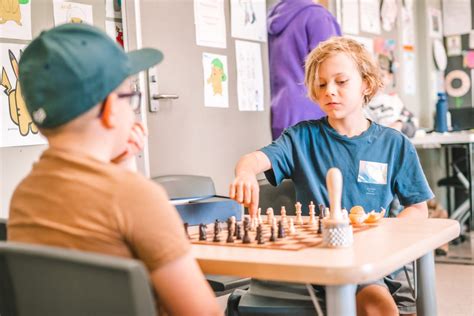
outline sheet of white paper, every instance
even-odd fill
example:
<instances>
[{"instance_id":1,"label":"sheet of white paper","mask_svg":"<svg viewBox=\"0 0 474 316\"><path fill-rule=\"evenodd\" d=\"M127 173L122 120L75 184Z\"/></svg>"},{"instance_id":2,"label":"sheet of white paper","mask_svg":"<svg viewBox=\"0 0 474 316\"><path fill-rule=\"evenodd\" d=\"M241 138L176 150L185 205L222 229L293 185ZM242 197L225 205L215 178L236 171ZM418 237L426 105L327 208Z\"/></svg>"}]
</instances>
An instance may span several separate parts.
<instances>
[{"instance_id":1,"label":"sheet of white paper","mask_svg":"<svg viewBox=\"0 0 474 316\"><path fill-rule=\"evenodd\" d=\"M121 10L120 5L118 0L106 0L106 17L111 18L121 18Z\"/></svg>"},{"instance_id":2,"label":"sheet of white paper","mask_svg":"<svg viewBox=\"0 0 474 316\"><path fill-rule=\"evenodd\" d=\"M93 25L93 12L92 5L87 5L79 3L62 1L60 0L54 0L54 20L56 26L67 23L85 23Z\"/></svg>"},{"instance_id":3,"label":"sheet of white paper","mask_svg":"<svg viewBox=\"0 0 474 316\"><path fill-rule=\"evenodd\" d=\"M403 51L402 55L403 71L403 90L406 95L415 95L416 90L415 65L415 54L410 51Z\"/></svg>"},{"instance_id":4,"label":"sheet of white paper","mask_svg":"<svg viewBox=\"0 0 474 316\"><path fill-rule=\"evenodd\" d=\"M359 34L359 5L358 1L343 1L342 4L342 29L343 33L354 34Z\"/></svg>"},{"instance_id":5,"label":"sheet of white paper","mask_svg":"<svg viewBox=\"0 0 474 316\"><path fill-rule=\"evenodd\" d=\"M443 26L445 36L456 35L469 33L471 30L471 1L467 0L443 0L442 4L443 16Z\"/></svg>"},{"instance_id":6,"label":"sheet of white paper","mask_svg":"<svg viewBox=\"0 0 474 316\"><path fill-rule=\"evenodd\" d=\"M469 47L470 49L474 49L474 30L471 30L469 34ZM474 102L474 99L473 100Z\"/></svg>"},{"instance_id":7,"label":"sheet of white paper","mask_svg":"<svg viewBox=\"0 0 474 316\"><path fill-rule=\"evenodd\" d=\"M385 0L382 2L382 6L380 10L382 25L383 30L389 32L393 29L396 23L397 13L398 10L397 5L397 0Z\"/></svg>"},{"instance_id":8,"label":"sheet of white paper","mask_svg":"<svg viewBox=\"0 0 474 316\"><path fill-rule=\"evenodd\" d=\"M264 111L264 106L263 102L264 93L262 61L260 44L237 40L235 41L236 57L237 79L238 102L240 111Z\"/></svg>"},{"instance_id":9,"label":"sheet of white paper","mask_svg":"<svg viewBox=\"0 0 474 316\"><path fill-rule=\"evenodd\" d=\"M450 36L446 37L447 56L451 57L452 56L458 56L462 54L462 50L461 35L452 35L454 36Z\"/></svg>"},{"instance_id":10,"label":"sheet of white paper","mask_svg":"<svg viewBox=\"0 0 474 316\"><path fill-rule=\"evenodd\" d=\"M413 14L413 10L412 8L408 6L404 6L401 10L401 17L402 21L401 25L402 29L402 47L408 47L413 48L415 39L415 32Z\"/></svg>"},{"instance_id":11,"label":"sheet of white paper","mask_svg":"<svg viewBox=\"0 0 474 316\"><path fill-rule=\"evenodd\" d=\"M25 45L1 43L0 48L0 68L5 70L5 76L0 82L0 118L0 147L23 146L42 144L46 144L46 140L42 137L33 123L27 111L23 98L19 92L18 75L17 71L18 67L18 63L20 56L20 52L27 46Z\"/></svg>"},{"instance_id":12,"label":"sheet of white paper","mask_svg":"<svg viewBox=\"0 0 474 316\"><path fill-rule=\"evenodd\" d=\"M27 40L32 40L31 19L31 1L25 4L20 4L18 0L14 0L16 1L11 1L11 6L7 4L3 3L3 6L0 10L0 20L3 22L0 25L0 37L5 38Z\"/></svg>"},{"instance_id":13,"label":"sheet of white paper","mask_svg":"<svg viewBox=\"0 0 474 316\"><path fill-rule=\"evenodd\" d=\"M258 41L266 42L267 38L266 17L266 0L231 0L231 31L232 37Z\"/></svg>"},{"instance_id":14,"label":"sheet of white paper","mask_svg":"<svg viewBox=\"0 0 474 316\"><path fill-rule=\"evenodd\" d=\"M430 8L429 10L430 14L429 21L429 26L430 36L433 38L442 38L443 34L442 25L441 10L434 8Z\"/></svg>"},{"instance_id":15,"label":"sheet of white paper","mask_svg":"<svg viewBox=\"0 0 474 316\"><path fill-rule=\"evenodd\" d=\"M358 36L346 35L346 37L351 38L355 40L361 44L374 56L375 56L374 45L374 40L373 38Z\"/></svg>"},{"instance_id":16,"label":"sheet of white paper","mask_svg":"<svg viewBox=\"0 0 474 316\"><path fill-rule=\"evenodd\" d=\"M196 35L196 41L197 45L221 48L226 48L226 28L224 6L224 0L194 0L194 12Z\"/></svg>"},{"instance_id":17,"label":"sheet of white paper","mask_svg":"<svg viewBox=\"0 0 474 316\"><path fill-rule=\"evenodd\" d=\"M228 77L227 56L207 53L203 53L202 61L203 67L205 106L210 107L229 108Z\"/></svg>"},{"instance_id":18,"label":"sheet of white paper","mask_svg":"<svg viewBox=\"0 0 474 316\"><path fill-rule=\"evenodd\" d=\"M370 33L379 34L381 33L380 16L380 0L360 0L360 15L361 31ZM350 2L352 1L347 1Z\"/></svg>"},{"instance_id":19,"label":"sheet of white paper","mask_svg":"<svg viewBox=\"0 0 474 316\"><path fill-rule=\"evenodd\" d=\"M123 47L124 43L124 38L125 34L123 32L123 26L121 22L107 20L105 21L106 33L120 45Z\"/></svg>"}]
</instances>

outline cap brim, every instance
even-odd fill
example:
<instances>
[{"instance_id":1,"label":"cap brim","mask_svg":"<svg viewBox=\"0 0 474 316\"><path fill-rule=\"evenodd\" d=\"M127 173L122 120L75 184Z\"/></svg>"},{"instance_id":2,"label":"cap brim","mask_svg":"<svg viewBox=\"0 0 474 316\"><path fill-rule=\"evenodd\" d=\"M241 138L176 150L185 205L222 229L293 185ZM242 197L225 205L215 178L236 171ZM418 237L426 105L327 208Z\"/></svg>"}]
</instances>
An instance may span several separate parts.
<instances>
[{"instance_id":1,"label":"cap brim","mask_svg":"<svg viewBox=\"0 0 474 316\"><path fill-rule=\"evenodd\" d=\"M127 53L130 63L130 75L132 75L149 68L157 64L163 60L163 56L162 52L156 49L150 48L145 48Z\"/></svg>"}]
</instances>

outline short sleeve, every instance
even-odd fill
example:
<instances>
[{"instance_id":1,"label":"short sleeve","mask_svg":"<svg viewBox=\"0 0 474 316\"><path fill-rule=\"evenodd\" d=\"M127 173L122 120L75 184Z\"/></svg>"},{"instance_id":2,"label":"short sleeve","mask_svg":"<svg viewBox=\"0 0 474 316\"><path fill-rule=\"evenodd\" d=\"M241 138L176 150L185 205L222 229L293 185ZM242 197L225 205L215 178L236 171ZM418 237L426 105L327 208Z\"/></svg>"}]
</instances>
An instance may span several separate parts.
<instances>
[{"instance_id":1,"label":"short sleeve","mask_svg":"<svg viewBox=\"0 0 474 316\"><path fill-rule=\"evenodd\" d=\"M426 201L434 197L434 196L428 184L415 149L413 145L405 138L400 157L399 171L395 179L395 191L399 198L402 205L407 206Z\"/></svg>"},{"instance_id":2,"label":"short sleeve","mask_svg":"<svg viewBox=\"0 0 474 316\"><path fill-rule=\"evenodd\" d=\"M292 133L292 128L286 129L280 137L269 145L260 149L270 160L272 168L264 173L271 184L275 186L279 185L285 178L289 178L293 172L294 166L293 154L294 150L294 139Z\"/></svg>"},{"instance_id":3,"label":"short sleeve","mask_svg":"<svg viewBox=\"0 0 474 316\"><path fill-rule=\"evenodd\" d=\"M166 193L161 187L147 179L132 179L122 186L118 193L119 210L121 218L121 223L120 227L123 231L126 240L136 257L145 263L148 269L152 271L184 255L190 250L190 246L184 231L183 224L177 211L169 202Z\"/></svg>"},{"instance_id":4,"label":"short sleeve","mask_svg":"<svg viewBox=\"0 0 474 316\"><path fill-rule=\"evenodd\" d=\"M318 13L312 14L313 17L307 20L306 29L308 36L308 52L315 48L319 43L328 39L334 36L341 36L341 31L339 26L336 20L328 13L321 15L318 9Z\"/></svg>"}]
</instances>

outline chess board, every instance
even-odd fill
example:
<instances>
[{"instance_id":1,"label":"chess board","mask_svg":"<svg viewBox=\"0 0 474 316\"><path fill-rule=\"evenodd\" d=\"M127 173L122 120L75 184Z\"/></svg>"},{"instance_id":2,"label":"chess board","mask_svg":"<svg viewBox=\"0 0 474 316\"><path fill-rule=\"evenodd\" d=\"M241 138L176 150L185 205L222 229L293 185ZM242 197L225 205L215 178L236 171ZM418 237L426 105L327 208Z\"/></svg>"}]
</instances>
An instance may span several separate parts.
<instances>
[{"instance_id":1,"label":"chess board","mask_svg":"<svg viewBox=\"0 0 474 316\"><path fill-rule=\"evenodd\" d=\"M264 244L258 244L256 240L256 231L249 231L249 236L252 243L246 244L242 243L242 240L237 240L234 235L234 243L226 243L227 235L227 229L223 229L220 233L220 242L213 242L214 234L214 224L212 223L207 225L207 240L203 241L199 240L199 232L189 234L191 244L197 244L234 247L257 248L295 251L311 247L322 247L322 234L317 234L318 224L313 225L306 223L302 225L295 224L295 233L290 236L288 228L285 229L286 237L282 238L278 238L273 242L269 241L271 233L271 225L269 225L264 222L263 226L263 236ZM358 226L353 226L353 230L354 234L374 227L375 225L362 225ZM275 237L277 237L277 232L275 232Z\"/></svg>"}]
</instances>

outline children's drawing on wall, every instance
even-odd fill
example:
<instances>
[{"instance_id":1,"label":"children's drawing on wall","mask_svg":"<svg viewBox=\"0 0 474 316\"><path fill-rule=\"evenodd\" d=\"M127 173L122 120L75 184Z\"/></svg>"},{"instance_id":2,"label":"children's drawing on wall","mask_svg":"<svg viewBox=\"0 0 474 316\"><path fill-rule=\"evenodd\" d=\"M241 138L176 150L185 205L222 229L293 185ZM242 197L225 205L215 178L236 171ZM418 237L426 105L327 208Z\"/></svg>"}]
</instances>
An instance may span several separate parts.
<instances>
[{"instance_id":1,"label":"children's drawing on wall","mask_svg":"<svg viewBox=\"0 0 474 316\"><path fill-rule=\"evenodd\" d=\"M41 144L46 144L45 139L39 134L36 126L33 122L26 108L25 102L21 93L21 88L18 81L18 77L19 71L18 64L24 45L6 44L2 44L0 54L1 69L0 94L1 119L0 124L1 137L0 142L1 147L18 146Z\"/></svg>"},{"instance_id":2,"label":"children's drawing on wall","mask_svg":"<svg viewBox=\"0 0 474 316\"><path fill-rule=\"evenodd\" d=\"M30 0L0 0L0 37L5 38L28 40L32 40L31 23L31 4Z\"/></svg>"},{"instance_id":3,"label":"children's drawing on wall","mask_svg":"<svg viewBox=\"0 0 474 316\"><path fill-rule=\"evenodd\" d=\"M227 61L227 56L207 53L203 53L203 59L202 59L204 75L204 85L205 107L214 107L229 108Z\"/></svg>"},{"instance_id":4,"label":"children's drawing on wall","mask_svg":"<svg viewBox=\"0 0 474 316\"><path fill-rule=\"evenodd\" d=\"M233 37L252 40L261 41L265 42L267 40L266 17L266 5L265 0L231 0L231 32Z\"/></svg>"},{"instance_id":5,"label":"children's drawing on wall","mask_svg":"<svg viewBox=\"0 0 474 316\"><path fill-rule=\"evenodd\" d=\"M106 18L121 18L121 0L106 0Z\"/></svg>"},{"instance_id":6,"label":"children's drawing on wall","mask_svg":"<svg viewBox=\"0 0 474 316\"><path fill-rule=\"evenodd\" d=\"M235 42L236 52L237 84L239 111L263 111L263 98L264 94L263 85L263 74L261 54L260 44L238 40Z\"/></svg>"},{"instance_id":7,"label":"children's drawing on wall","mask_svg":"<svg viewBox=\"0 0 474 316\"><path fill-rule=\"evenodd\" d=\"M123 27L122 23L113 21L106 20L105 23L106 29L106 33L120 45L124 48L124 40Z\"/></svg>"},{"instance_id":8,"label":"children's drawing on wall","mask_svg":"<svg viewBox=\"0 0 474 316\"><path fill-rule=\"evenodd\" d=\"M93 25L93 16L92 5L87 5L78 3L61 1L62 0L56 0L54 3L54 17L56 26L61 24L70 23L85 23Z\"/></svg>"}]
</instances>

